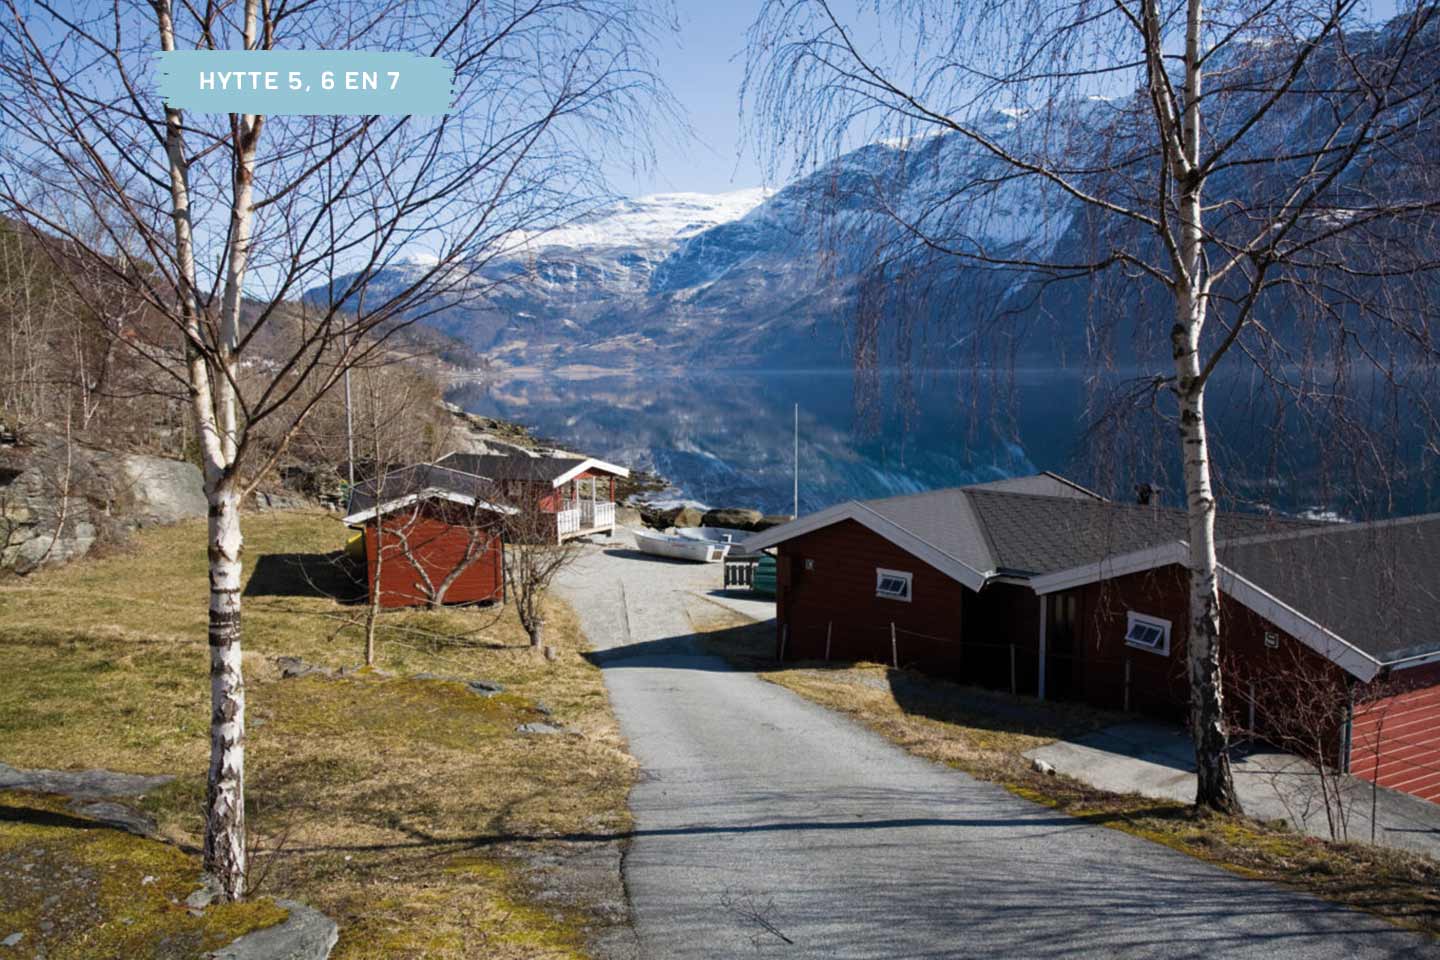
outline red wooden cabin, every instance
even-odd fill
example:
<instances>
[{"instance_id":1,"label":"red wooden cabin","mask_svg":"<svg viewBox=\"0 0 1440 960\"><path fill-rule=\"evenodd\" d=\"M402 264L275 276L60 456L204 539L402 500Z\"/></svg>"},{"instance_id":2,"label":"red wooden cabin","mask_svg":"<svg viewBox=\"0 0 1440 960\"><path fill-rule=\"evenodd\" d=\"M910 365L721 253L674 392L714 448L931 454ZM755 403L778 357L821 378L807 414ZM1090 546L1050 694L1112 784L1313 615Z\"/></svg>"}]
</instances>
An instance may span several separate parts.
<instances>
[{"instance_id":1,"label":"red wooden cabin","mask_svg":"<svg viewBox=\"0 0 1440 960\"><path fill-rule=\"evenodd\" d=\"M1185 651L1189 612L1185 511L1111 502L1049 474L889 499L842 504L751 537L746 549L773 549L777 556L777 646L786 658L864 659L926 669L970 682L1051 699L1070 699L1180 722L1188 710ZM1440 799L1440 514L1374 523L1328 524L1240 514L1217 516L1227 697L1236 727L1264 735L1292 715L1294 702L1323 686L1339 694L1325 735L1333 767L1427 799Z\"/></svg>"},{"instance_id":2,"label":"red wooden cabin","mask_svg":"<svg viewBox=\"0 0 1440 960\"><path fill-rule=\"evenodd\" d=\"M491 483L481 478L427 463L388 472L355 487L345 525L363 530L369 597L385 608L503 601L505 596L503 527L505 518L517 512L513 508L493 502Z\"/></svg>"}]
</instances>

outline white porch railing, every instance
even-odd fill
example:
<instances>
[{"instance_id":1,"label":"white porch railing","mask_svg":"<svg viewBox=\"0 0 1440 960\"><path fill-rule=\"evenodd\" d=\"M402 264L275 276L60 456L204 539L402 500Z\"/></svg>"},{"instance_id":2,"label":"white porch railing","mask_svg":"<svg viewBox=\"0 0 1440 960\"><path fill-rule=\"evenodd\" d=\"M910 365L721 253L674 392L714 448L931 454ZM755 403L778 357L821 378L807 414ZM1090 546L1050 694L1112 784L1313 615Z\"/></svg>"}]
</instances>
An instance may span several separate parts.
<instances>
[{"instance_id":1,"label":"white porch railing","mask_svg":"<svg viewBox=\"0 0 1440 960\"><path fill-rule=\"evenodd\" d=\"M562 537L579 532L613 527L615 522L615 503L608 501L592 501L584 499L575 500L565 499L562 503L562 509L556 512L557 524L557 534Z\"/></svg>"},{"instance_id":2,"label":"white porch railing","mask_svg":"<svg viewBox=\"0 0 1440 960\"><path fill-rule=\"evenodd\" d=\"M581 528L582 511L577 508L567 508L556 512L557 534L562 537L566 535L578 532Z\"/></svg>"}]
</instances>

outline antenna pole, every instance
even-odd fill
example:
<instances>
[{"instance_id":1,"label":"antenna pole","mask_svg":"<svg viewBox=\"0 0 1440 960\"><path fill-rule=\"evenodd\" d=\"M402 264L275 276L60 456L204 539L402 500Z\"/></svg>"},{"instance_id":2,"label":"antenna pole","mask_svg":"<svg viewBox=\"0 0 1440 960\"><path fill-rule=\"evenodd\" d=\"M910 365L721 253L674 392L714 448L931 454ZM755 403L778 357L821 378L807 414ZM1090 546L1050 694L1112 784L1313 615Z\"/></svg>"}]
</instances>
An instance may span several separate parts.
<instances>
[{"instance_id":1,"label":"antenna pole","mask_svg":"<svg viewBox=\"0 0 1440 960\"><path fill-rule=\"evenodd\" d=\"M798 493L799 465L798 430L798 401L794 406L794 483L793 506L793 516L798 518L799 514Z\"/></svg>"}]
</instances>

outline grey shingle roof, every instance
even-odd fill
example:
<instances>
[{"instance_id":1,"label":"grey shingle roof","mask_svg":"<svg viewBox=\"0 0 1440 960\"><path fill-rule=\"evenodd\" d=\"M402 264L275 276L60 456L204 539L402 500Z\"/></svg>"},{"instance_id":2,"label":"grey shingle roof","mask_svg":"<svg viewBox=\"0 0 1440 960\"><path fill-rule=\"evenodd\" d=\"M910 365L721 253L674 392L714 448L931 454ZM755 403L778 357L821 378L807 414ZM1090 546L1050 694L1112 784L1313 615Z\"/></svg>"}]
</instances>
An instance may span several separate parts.
<instances>
[{"instance_id":1,"label":"grey shingle roof","mask_svg":"<svg viewBox=\"0 0 1440 960\"><path fill-rule=\"evenodd\" d=\"M1188 517L1181 509L1070 498L1040 497L986 490L966 490L966 495L982 520L991 543L995 570L1023 574L1040 574L1069 569L1188 538ZM1216 539L1249 537L1314 526L1314 522L1259 515L1220 513L1216 519Z\"/></svg>"},{"instance_id":2,"label":"grey shingle roof","mask_svg":"<svg viewBox=\"0 0 1440 960\"><path fill-rule=\"evenodd\" d=\"M1016 575L1036 575L1068 569L1186 538L1187 524L1185 510L1108 502L1074 487L1057 496L1015 491L1001 482L864 502L865 507L977 570ZM1219 538L1247 537L1312 526L1311 522L1242 514L1222 514L1216 519ZM1016 484L1023 490L1031 484Z\"/></svg>"},{"instance_id":3,"label":"grey shingle roof","mask_svg":"<svg viewBox=\"0 0 1440 960\"><path fill-rule=\"evenodd\" d=\"M1440 650L1440 513L1426 516L1359 524L1328 524L1296 534L1255 538L1221 543L1216 550L1221 564L1314 621L1385 663Z\"/></svg>"},{"instance_id":4,"label":"grey shingle roof","mask_svg":"<svg viewBox=\"0 0 1440 960\"><path fill-rule=\"evenodd\" d=\"M481 500L492 500L496 494L492 480L465 472L433 464L419 464L390 471L380 476L356 485L351 492L347 512L350 516L370 509L378 504L400 499L430 489L442 490Z\"/></svg>"},{"instance_id":5,"label":"grey shingle roof","mask_svg":"<svg viewBox=\"0 0 1440 960\"><path fill-rule=\"evenodd\" d=\"M557 457L534 457L523 455L512 456L484 454L452 453L438 460L439 464L473 474L498 480L527 480L551 482L582 463L583 458Z\"/></svg>"},{"instance_id":6,"label":"grey shingle roof","mask_svg":"<svg viewBox=\"0 0 1440 960\"><path fill-rule=\"evenodd\" d=\"M1048 496L1059 496L1087 500L1104 500L1101 496L1053 472L1046 471L1038 474L1008 478L977 484L968 485L965 489L972 490L987 490Z\"/></svg>"}]
</instances>

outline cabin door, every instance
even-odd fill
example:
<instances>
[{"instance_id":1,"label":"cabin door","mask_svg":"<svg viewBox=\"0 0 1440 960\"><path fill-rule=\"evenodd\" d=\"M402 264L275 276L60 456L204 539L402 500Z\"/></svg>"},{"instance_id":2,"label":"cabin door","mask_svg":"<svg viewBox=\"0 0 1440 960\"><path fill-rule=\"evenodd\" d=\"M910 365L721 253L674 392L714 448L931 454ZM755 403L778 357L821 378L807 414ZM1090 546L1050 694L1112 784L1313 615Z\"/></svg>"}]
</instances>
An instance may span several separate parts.
<instances>
[{"instance_id":1,"label":"cabin door","mask_svg":"<svg viewBox=\"0 0 1440 960\"><path fill-rule=\"evenodd\" d=\"M1077 687L1080 668L1078 641L1078 596L1074 591L1046 595L1046 699L1064 700L1079 695Z\"/></svg>"}]
</instances>

